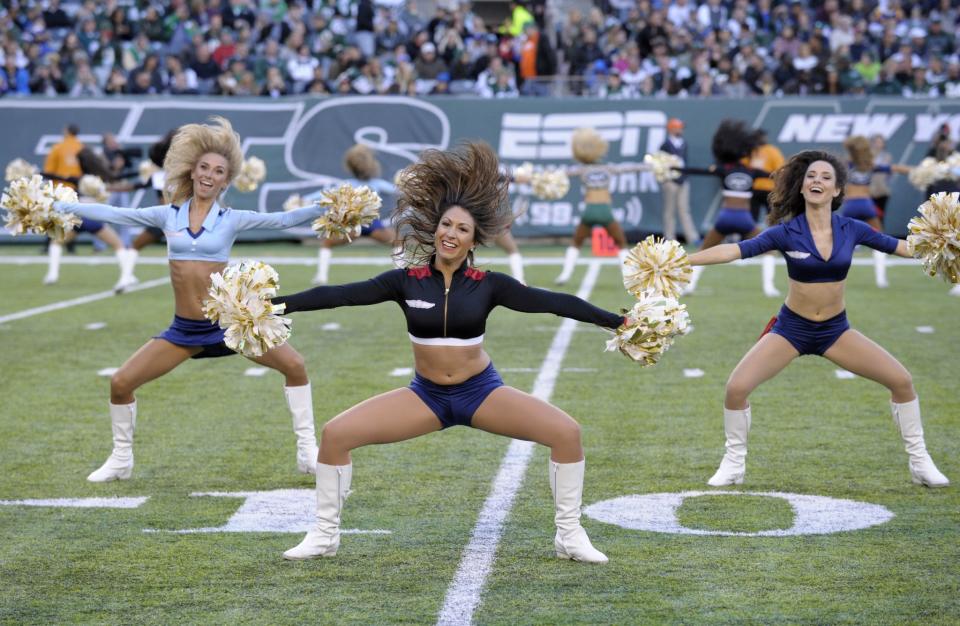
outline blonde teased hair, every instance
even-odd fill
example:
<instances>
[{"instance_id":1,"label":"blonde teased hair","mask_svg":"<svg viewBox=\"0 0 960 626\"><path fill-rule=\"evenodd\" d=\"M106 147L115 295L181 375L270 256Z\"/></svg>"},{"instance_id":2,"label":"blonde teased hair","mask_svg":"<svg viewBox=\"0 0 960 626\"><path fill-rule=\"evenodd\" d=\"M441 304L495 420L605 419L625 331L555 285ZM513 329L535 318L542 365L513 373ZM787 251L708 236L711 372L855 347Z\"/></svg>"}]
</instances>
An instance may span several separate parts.
<instances>
[{"instance_id":1,"label":"blonde teased hair","mask_svg":"<svg viewBox=\"0 0 960 626\"><path fill-rule=\"evenodd\" d=\"M847 151L854 170L862 172L868 172L873 170L874 164L874 154L868 138L861 135L854 135L847 138L842 144Z\"/></svg>"},{"instance_id":2,"label":"blonde teased hair","mask_svg":"<svg viewBox=\"0 0 960 626\"><path fill-rule=\"evenodd\" d=\"M380 165L373 150L366 145L356 144L346 151L344 158L344 167L356 178L362 180L369 180L378 177L381 171Z\"/></svg>"},{"instance_id":3,"label":"blonde teased hair","mask_svg":"<svg viewBox=\"0 0 960 626\"><path fill-rule=\"evenodd\" d=\"M227 187L239 173L243 163L243 156L240 137L233 129L229 120L220 116L211 116L209 124L188 124L180 127L174 135L162 166L166 173L166 182L164 188L165 199L172 204L181 204L193 196L193 187L192 172L203 155L211 153L220 155L226 159L228 167Z\"/></svg>"},{"instance_id":4,"label":"blonde teased hair","mask_svg":"<svg viewBox=\"0 0 960 626\"><path fill-rule=\"evenodd\" d=\"M582 163L589 164L596 163L603 159L608 150L609 144L595 129L584 127L575 130L572 135L572 147L574 159Z\"/></svg>"}]
</instances>

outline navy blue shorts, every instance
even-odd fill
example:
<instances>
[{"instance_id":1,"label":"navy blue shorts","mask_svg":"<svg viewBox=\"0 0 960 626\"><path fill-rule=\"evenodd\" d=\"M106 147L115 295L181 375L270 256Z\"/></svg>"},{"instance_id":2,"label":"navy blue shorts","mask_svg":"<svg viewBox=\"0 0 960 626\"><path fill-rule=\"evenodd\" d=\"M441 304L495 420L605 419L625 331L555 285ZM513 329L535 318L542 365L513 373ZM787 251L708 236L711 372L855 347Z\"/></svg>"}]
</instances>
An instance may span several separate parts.
<instances>
[{"instance_id":1,"label":"navy blue shorts","mask_svg":"<svg viewBox=\"0 0 960 626\"><path fill-rule=\"evenodd\" d=\"M81 218L81 224L76 228L77 232L85 232L93 234L97 233L105 227L105 223L103 222L87 218Z\"/></svg>"},{"instance_id":2,"label":"navy blue shorts","mask_svg":"<svg viewBox=\"0 0 960 626\"><path fill-rule=\"evenodd\" d=\"M821 356L829 349L850 326L844 311L829 319L818 322L804 318L783 305L775 321L769 331L786 338L801 355L815 354Z\"/></svg>"},{"instance_id":3,"label":"navy blue shorts","mask_svg":"<svg viewBox=\"0 0 960 626\"><path fill-rule=\"evenodd\" d=\"M384 229L385 227L382 219L374 219L369 226L361 226L361 236L370 236L373 232Z\"/></svg>"},{"instance_id":4,"label":"navy blue shorts","mask_svg":"<svg viewBox=\"0 0 960 626\"><path fill-rule=\"evenodd\" d=\"M450 385L436 384L417 373L409 386L437 417L444 428L459 425L471 426L472 418L477 409L492 391L505 384L491 362L484 371L458 384Z\"/></svg>"},{"instance_id":5,"label":"navy blue shorts","mask_svg":"<svg viewBox=\"0 0 960 626\"><path fill-rule=\"evenodd\" d=\"M236 352L227 347L223 340L225 331L215 324L206 319L200 320L186 318L175 315L171 326L154 339L163 339L177 346L194 347L202 347L201 351L190 358L211 358L234 355Z\"/></svg>"},{"instance_id":6,"label":"navy blue shorts","mask_svg":"<svg viewBox=\"0 0 960 626\"><path fill-rule=\"evenodd\" d=\"M871 198L847 198L844 202L840 210L841 215L848 218L866 221L878 217L876 206Z\"/></svg>"},{"instance_id":7,"label":"navy blue shorts","mask_svg":"<svg viewBox=\"0 0 960 626\"><path fill-rule=\"evenodd\" d=\"M737 233L744 237L752 232L756 228L756 224L753 219L748 209L735 209L721 208L714 225L714 229L724 236Z\"/></svg>"}]
</instances>

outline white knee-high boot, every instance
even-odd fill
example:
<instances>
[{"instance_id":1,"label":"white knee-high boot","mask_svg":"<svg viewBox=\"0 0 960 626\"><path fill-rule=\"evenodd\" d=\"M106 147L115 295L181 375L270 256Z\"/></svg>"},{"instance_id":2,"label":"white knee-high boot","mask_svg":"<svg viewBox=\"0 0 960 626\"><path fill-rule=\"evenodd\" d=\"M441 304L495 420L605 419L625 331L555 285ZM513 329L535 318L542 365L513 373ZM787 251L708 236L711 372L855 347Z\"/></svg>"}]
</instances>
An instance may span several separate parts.
<instances>
[{"instance_id":1,"label":"white knee-high boot","mask_svg":"<svg viewBox=\"0 0 960 626\"><path fill-rule=\"evenodd\" d=\"M135 267L138 256L138 251L132 248L121 249L116 252L116 256L120 267L120 276L114 288L117 293L121 293L131 286L137 283L138 281L133 272Z\"/></svg>"},{"instance_id":2,"label":"white knee-high boot","mask_svg":"<svg viewBox=\"0 0 960 626\"><path fill-rule=\"evenodd\" d=\"M593 563L605 563L609 560L604 554L594 548L580 523L585 461L573 463L559 463L549 460L550 483L555 505L555 520L557 531L555 538L556 555L560 558Z\"/></svg>"},{"instance_id":3,"label":"white knee-high boot","mask_svg":"<svg viewBox=\"0 0 960 626\"><path fill-rule=\"evenodd\" d=\"M508 254L508 259L511 275L520 282L525 284L523 261L522 255L518 252Z\"/></svg>"},{"instance_id":4,"label":"white knee-high boot","mask_svg":"<svg viewBox=\"0 0 960 626\"><path fill-rule=\"evenodd\" d=\"M684 288L682 291L683 294L689 294L694 292L697 286L699 280L704 270L704 266L698 265L693 267L693 269L689 283Z\"/></svg>"},{"instance_id":5,"label":"white knee-high boot","mask_svg":"<svg viewBox=\"0 0 960 626\"><path fill-rule=\"evenodd\" d=\"M949 485L949 479L938 470L925 447L921 416L918 397L908 403L897 403L891 402L891 409L894 421L897 426L905 446L909 459L909 467L913 483L932 487L944 487Z\"/></svg>"},{"instance_id":6,"label":"white knee-high boot","mask_svg":"<svg viewBox=\"0 0 960 626\"><path fill-rule=\"evenodd\" d=\"M311 283L318 285L328 284L329 272L332 256L332 248L321 247L318 254L318 266L317 273Z\"/></svg>"},{"instance_id":7,"label":"white knee-high boot","mask_svg":"<svg viewBox=\"0 0 960 626\"><path fill-rule=\"evenodd\" d=\"M747 452L747 440L751 422L751 410L749 406L743 410L731 410L724 407L724 427L726 439L725 444L726 451L719 467L715 474L708 481L708 485L717 487L743 483L745 472L745 459Z\"/></svg>"},{"instance_id":8,"label":"white knee-high boot","mask_svg":"<svg viewBox=\"0 0 960 626\"><path fill-rule=\"evenodd\" d=\"M764 294L769 297L779 297L780 293L774 284L776 261L775 257L769 254L766 254L762 256L762 285Z\"/></svg>"},{"instance_id":9,"label":"white knee-high boot","mask_svg":"<svg viewBox=\"0 0 960 626\"><path fill-rule=\"evenodd\" d=\"M886 254L875 249L873 252L874 267L876 286L879 288L886 288L889 286L886 275Z\"/></svg>"},{"instance_id":10,"label":"white knee-high boot","mask_svg":"<svg viewBox=\"0 0 960 626\"><path fill-rule=\"evenodd\" d=\"M298 471L307 474L313 474L317 463L318 449L315 434L311 383L306 385L293 387L284 387L284 392L293 421L293 429L297 439L297 452L296 456Z\"/></svg>"},{"instance_id":11,"label":"white knee-high boot","mask_svg":"<svg viewBox=\"0 0 960 626\"><path fill-rule=\"evenodd\" d=\"M48 270L46 275L43 280L44 285L55 284L58 280L63 248L62 244L54 241L50 241L48 251Z\"/></svg>"},{"instance_id":12,"label":"white knee-high boot","mask_svg":"<svg viewBox=\"0 0 960 626\"><path fill-rule=\"evenodd\" d=\"M120 405L109 403L109 411L111 420L113 439L113 450L105 463L100 468L88 475L87 480L91 482L107 482L115 480L125 480L131 477L134 464L132 445L136 421L137 405L135 400L133 403Z\"/></svg>"},{"instance_id":13,"label":"white knee-high boot","mask_svg":"<svg viewBox=\"0 0 960 626\"><path fill-rule=\"evenodd\" d=\"M352 464L341 466L335 466L318 463L316 470L316 523L313 529L309 531L301 543L283 553L284 558L290 560L301 560L335 556L339 548L341 515L343 504L349 494L352 475Z\"/></svg>"},{"instance_id":14,"label":"white knee-high boot","mask_svg":"<svg viewBox=\"0 0 960 626\"><path fill-rule=\"evenodd\" d=\"M566 249L565 253L562 271L559 276L554 280L555 284L560 285L565 284L571 277L576 265L580 252L579 248L570 246Z\"/></svg>"}]
</instances>

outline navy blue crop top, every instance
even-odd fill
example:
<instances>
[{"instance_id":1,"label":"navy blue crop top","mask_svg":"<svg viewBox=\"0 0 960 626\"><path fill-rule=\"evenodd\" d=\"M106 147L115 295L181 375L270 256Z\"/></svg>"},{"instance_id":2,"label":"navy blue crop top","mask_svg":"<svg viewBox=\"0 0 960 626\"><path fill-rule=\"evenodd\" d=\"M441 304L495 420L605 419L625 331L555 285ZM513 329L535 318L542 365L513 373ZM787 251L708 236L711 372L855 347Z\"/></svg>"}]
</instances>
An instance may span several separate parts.
<instances>
[{"instance_id":1,"label":"navy blue crop top","mask_svg":"<svg viewBox=\"0 0 960 626\"><path fill-rule=\"evenodd\" d=\"M874 173L879 173L890 174L892 170L890 165L878 165L868 171L862 171L854 169L852 164L848 164L848 184L866 186L870 185L871 180Z\"/></svg>"},{"instance_id":2,"label":"navy blue crop top","mask_svg":"<svg viewBox=\"0 0 960 626\"><path fill-rule=\"evenodd\" d=\"M764 178L769 176L769 172L749 167L739 163L726 163L717 166L713 169L686 167L676 169L685 174L715 176L721 178L722 194L729 197L752 198L753 194L753 183L756 178Z\"/></svg>"},{"instance_id":3,"label":"navy blue crop top","mask_svg":"<svg viewBox=\"0 0 960 626\"><path fill-rule=\"evenodd\" d=\"M779 250L785 257L789 278L802 283L835 282L844 280L851 265L854 247L859 243L891 255L896 249L899 241L895 238L874 230L864 222L844 217L834 213L830 219L833 237L833 247L830 257L825 260L818 251L810 231L806 215L802 214L788 221L766 229L757 237L739 242L741 257L745 259L773 250Z\"/></svg>"},{"instance_id":4,"label":"navy blue crop top","mask_svg":"<svg viewBox=\"0 0 960 626\"><path fill-rule=\"evenodd\" d=\"M453 276L449 290L445 289L444 276L440 271L424 266L391 270L365 281L333 286L322 286L294 294L273 298L273 304L286 303L286 313L350 306L370 305L388 301L397 302L404 312L411 341L418 344L463 346L482 344L487 316L495 306L501 305L513 310L531 313L550 313L609 328L619 327L625 320L619 315L603 310L576 296L528 287L508 275L496 272L487 272L468 267L465 263Z\"/></svg>"}]
</instances>

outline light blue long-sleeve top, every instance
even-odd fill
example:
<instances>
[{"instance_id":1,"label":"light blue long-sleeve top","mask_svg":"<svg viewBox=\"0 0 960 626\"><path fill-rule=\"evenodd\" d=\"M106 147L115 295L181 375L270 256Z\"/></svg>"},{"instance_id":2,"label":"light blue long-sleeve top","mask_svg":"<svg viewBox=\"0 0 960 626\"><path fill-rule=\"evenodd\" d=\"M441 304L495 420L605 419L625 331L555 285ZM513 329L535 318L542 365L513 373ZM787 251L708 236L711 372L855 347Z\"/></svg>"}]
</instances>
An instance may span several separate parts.
<instances>
[{"instance_id":1,"label":"light blue long-sleeve top","mask_svg":"<svg viewBox=\"0 0 960 626\"><path fill-rule=\"evenodd\" d=\"M56 202L53 207L59 211L73 213L81 217L121 225L151 226L161 228L167 240L168 259L226 262L238 232L255 229L284 229L310 222L324 214L327 209L314 205L286 212L262 213L221 207L217 201L213 204L198 234L190 231L189 222L190 199L179 206L168 204L139 209L123 208L101 204Z\"/></svg>"}]
</instances>

